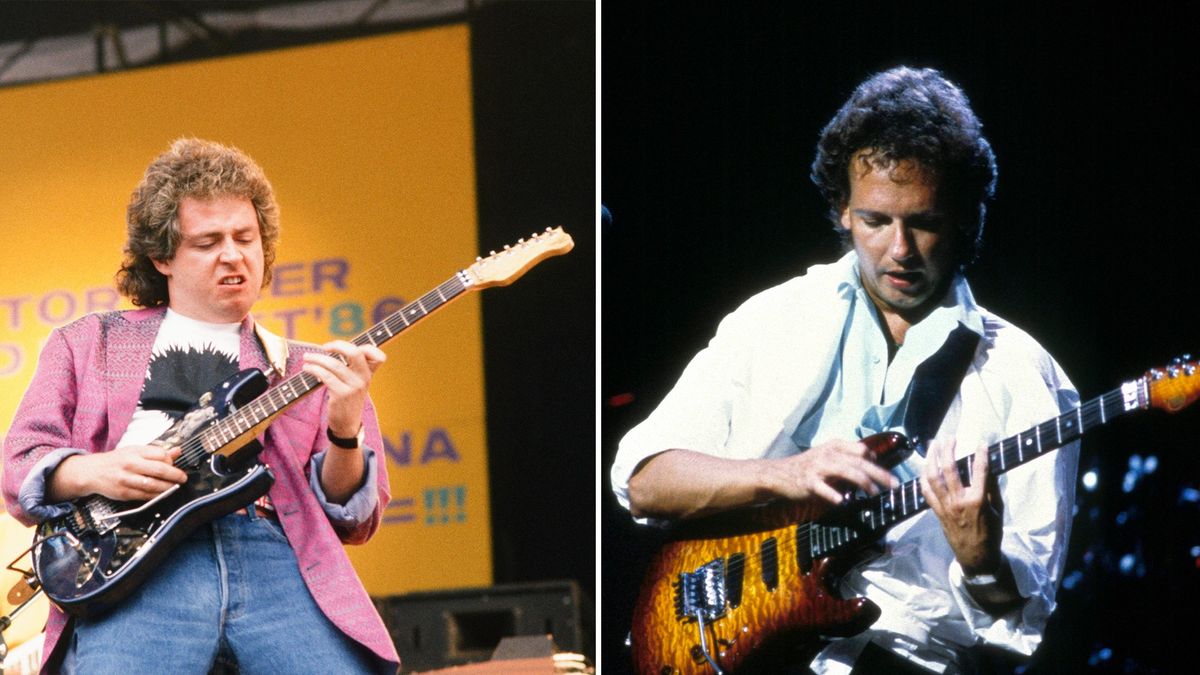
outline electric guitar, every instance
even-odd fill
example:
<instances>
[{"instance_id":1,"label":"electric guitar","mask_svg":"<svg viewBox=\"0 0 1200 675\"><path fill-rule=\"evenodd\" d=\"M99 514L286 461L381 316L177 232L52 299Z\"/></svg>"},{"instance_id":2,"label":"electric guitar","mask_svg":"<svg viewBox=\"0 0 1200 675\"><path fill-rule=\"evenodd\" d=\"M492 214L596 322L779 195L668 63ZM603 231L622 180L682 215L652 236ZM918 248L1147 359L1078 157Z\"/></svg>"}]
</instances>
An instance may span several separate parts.
<instances>
[{"instance_id":1,"label":"electric guitar","mask_svg":"<svg viewBox=\"0 0 1200 675\"><path fill-rule=\"evenodd\" d=\"M828 585L841 555L866 546L895 524L928 508L916 479L876 496L847 500L833 508L780 500L681 523L672 531L672 541L658 551L645 574L634 611L629 643L635 671L643 674L668 675L724 673L763 665L763 655L780 646L813 643L819 636L850 636L865 630L879 617L880 609L866 598L841 599ZM1151 407L1176 413L1200 396L1200 376L1196 372L1197 364L1187 355L1057 417L987 447L988 475L998 475L1075 440L1084 433L1119 416ZM887 432L864 439L870 458L889 469L904 460L914 448L902 434ZM963 483L969 485L973 454L955 462Z\"/></svg>"},{"instance_id":2,"label":"electric guitar","mask_svg":"<svg viewBox=\"0 0 1200 675\"><path fill-rule=\"evenodd\" d=\"M73 501L69 514L40 524L32 550L34 569L47 596L66 612L86 617L110 607L140 584L182 539L202 524L242 508L266 493L275 480L269 468L256 458L262 447L256 439L281 412L322 385L316 377L302 372L267 389L267 377L255 368L237 373L200 397L197 405L153 443L165 447L182 449L175 465L187 473L187 481L146 502L119 502L97 495ZM466 292L511 283L543 259L571 251L574 241L560 228L554 228L484 257L351 340L357 345L382 344Z\"/></svg>"}]
</instances>

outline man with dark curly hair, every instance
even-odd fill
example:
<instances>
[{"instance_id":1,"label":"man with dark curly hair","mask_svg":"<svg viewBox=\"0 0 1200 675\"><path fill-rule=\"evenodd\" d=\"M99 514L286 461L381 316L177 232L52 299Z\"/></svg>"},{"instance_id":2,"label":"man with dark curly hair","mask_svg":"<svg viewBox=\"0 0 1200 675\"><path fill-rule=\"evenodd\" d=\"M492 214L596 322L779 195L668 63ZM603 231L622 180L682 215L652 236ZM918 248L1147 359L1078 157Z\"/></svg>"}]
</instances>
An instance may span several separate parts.
<instances>
[{"instance_id":1,"label":"man with dark curly hair","mask_svg":"<svg viewBox=\"0 0 1200 675\"><path fill-rule=\"evenodd\" d=\"M996 172L993 153L963 92L935 70L900 67L874 75L859 86L822 132L811 173L848 252L841 259L754 296L722 321L714 339L692 361L657 409L623 438L610 475L619 500L641 521L683 520L773 500L791 500L807 506L839 504L849 488L874 495L914 480L932 511L902 521L850 564L837 587L842 596L866 596L881 612L864 633L820 643L811 667L815 672L970 672L977 667L975 645L989 644L1028 656L1037 648L1054 600L1068 540L1078 449L1075 442L1001 475L988 475L986 446L1077 406L1078 394L1057 364L1031 337L976 304L963 273L980 248L987 202L993 194ZM960 374L942 380L947 404L924 420L927 443L890 471L869 460L863 437L916 424L909 413L931 407L908 396L921 364L938 362L965 335ZM693 656L716 664L744 638L713 624L709 652ZM969 482L961 479L955 461L975 454Z\"/></svg>"},{"instance_id":2,"label":"man with dark curly hair","mask_svg":"<svg viewBox=\"0 0 1200 675\"><path fill-rule=\"evenodd\" d=\"M238 149L207 141L181 138L149 165L128 206L125 257L117 276L118 287L140 310L91 314L53 332L41 354L35 377L18 409L4 444L4 495L9 512L26 524L66 516L77 499L96 494L120 502L147 502L187 481L179 446L157 442L203 395L242 369L254 367L270 373L273 383L306 372L326 386L287 408L263 434L261 457L276 479L263 499L202 526L176 546L146 580L110 609L71 619L53 609L46 631L46 668L58 672L206 672L233 663L243 673L395 673L399 661L388 633L352 568L341 543L363 543L377 530L390 495L376 417L368 397L369 382L385 356L378 348L336 341L320 347L285 341L257 325L249 313L270 276L279 232L279 213L272 188L259 165Z\"/></svg>"}]
</instances>

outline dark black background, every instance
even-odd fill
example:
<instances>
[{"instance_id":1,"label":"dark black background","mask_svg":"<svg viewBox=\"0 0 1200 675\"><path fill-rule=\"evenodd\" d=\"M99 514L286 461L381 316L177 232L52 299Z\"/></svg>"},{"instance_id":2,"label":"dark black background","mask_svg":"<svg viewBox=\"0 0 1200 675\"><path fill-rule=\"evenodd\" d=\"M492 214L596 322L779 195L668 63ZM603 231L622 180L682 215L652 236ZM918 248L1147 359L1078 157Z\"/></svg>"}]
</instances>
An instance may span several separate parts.
<instances>
[{"instance_id":1,"label":"dark black background","mask_svg":"<svg viewBox=\"0 0 1200 675\"><path fill-rule=\"evenodd\" d=\"M615 217L602 234L601 464L607 471L621 434L648 414L723 317L748 296L838 256L837 244L808 174L818 133L860 80L898 64L938 67L967 92L997 155L1000 183L989 215L982 258L969 275L979 303L1024 328L1056 356L1085 398L1097 396L1183 352L1196 352L1197 159L1195 13L1147 2L1113 7L1080 3L1073 9L1026 3L1005 6L836 3L607 3L602 7L601 116L602 199ZM1174 672L1187 662L1175 660L1195 641L1191 611L1200 599L1200 563L1191 548L1200 544L1200 513L1183 490L1200 486L1200 463L1196 458L1200 409L1169 417L1156 410L1097 431L1084 440L1080 471L1097 470L1096 490L1079 489L1064 586L1041 648L1030 663L996 661L1001 670ZM604 672L621 672L626 662L622 643L648 545L613 499L604 474L601 502ZM1158 467L1122 489L1134 455L1155 458ZM615 406L611 397L632 393L632 403Z\"/></svg>"},{"instance_id":2,"label":"dark black background","mask_svg":"<svg viewBox=\"0 0 1200 675\"><path fill-rule=\"evenodd\" d=\"M546 260L510 287L482 294L494 570L497 583L576 579L589 599L595 597L595 80L595 6L589 2L493 2L474 8L470 14L480 242L486 248L495 248L548 227L562 225L577 245L567 256Z\"/></svg>"}]
</instances>

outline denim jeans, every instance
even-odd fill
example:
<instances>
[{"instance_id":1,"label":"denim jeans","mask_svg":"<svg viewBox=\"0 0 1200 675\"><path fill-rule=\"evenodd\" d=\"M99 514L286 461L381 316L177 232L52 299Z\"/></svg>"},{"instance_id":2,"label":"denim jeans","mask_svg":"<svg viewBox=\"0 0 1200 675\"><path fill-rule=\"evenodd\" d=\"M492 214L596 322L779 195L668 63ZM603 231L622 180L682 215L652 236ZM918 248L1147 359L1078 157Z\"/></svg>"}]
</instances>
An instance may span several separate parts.
<instances>
[{"instance_id":1,"label":"denim jeans","mask_svg":"<svg viewBox=\"0 0 1200 675\"><path fill-rule=\"evenodd\" d=\"M373 673L376 669L370 653L336 628L315 604L300 575L294 553L277 523L252 514L235 513L201 527L178 547L140 587L106 615L76 622L72 652L63 664L82 674L133 673L169 673L173 675L203 675L211 670L220 654L222 664L235 659L239 672L249 675L283 673Z\"/></svg>"}]
</instances>

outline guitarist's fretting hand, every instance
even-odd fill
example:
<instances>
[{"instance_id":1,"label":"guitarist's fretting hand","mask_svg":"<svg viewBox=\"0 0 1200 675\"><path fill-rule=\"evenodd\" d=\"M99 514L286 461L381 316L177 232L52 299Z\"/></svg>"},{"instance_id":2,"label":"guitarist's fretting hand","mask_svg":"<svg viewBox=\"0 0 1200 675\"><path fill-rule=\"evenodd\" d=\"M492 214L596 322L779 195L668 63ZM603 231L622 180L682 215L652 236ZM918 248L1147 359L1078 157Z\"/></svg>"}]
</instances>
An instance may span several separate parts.
<instances>
[{"instance_id":1,"label":"guitarist's fretting hand","mask_svg":"<svg viewBox=\"0 0 1200 675\"><path fill-rule=\"evenodd\" d=\"M835 440L815 446L799 454L783 458L742 460L722 458L687 450L670 450L651 457L636 470L629 483L630 509L635 516L673 519L690 518L779 498L801 501L814 500L836 504L842 502L842 491L856 487L872 494L878 494L881 488L896 488L899 482L891 473L867 459L867 447L859 442Z\"/></svg>"},{"instance_id":2,"label":"guitarist's fretting hand","mask_svg":"<svg viewBox=\"0 0 1200 675\"><path fill-rule=\"evenodd\" d=\"M1001 559L1002 512L1003 508L995 478L989 481L987 467L987 447L982 445L976 452L969 486L963 486L955 462L955 444L951 442L944 445L934 441L928 449L924 473L920 480L923 495L940 521L949 543L966 574L995 574Z\"/></svg>"},{"instance_id":3,"label":"guitarist's fretting hand","mask_svg":"<svg viewBox=\"0 0 1200 675\"><path fill-rule=\"evenodd\" d=\"M47 484L47 503L53 503L96 494L120 501L147 501L174 485L186 482L187 475L173 464L180 452L179 448L166 449L155 446L131 445L104 452L70 456L62 461L50 477Z\"/></svg>"},{"instance_id":4,"label":"guitarist's fretting hand","mask_svg":"<svg viewBox=\"0 0 1200 675\"><path fill-rule=\"evenodd\" d=\"M339 438L354 438L362 425L362 414L373 372L386 360L385 354L376 347L369 345L360 347L345 341L335 341L322 345L325 349L342 357L346 362L325 354L305 353L303 370L318 378L328 390L327 419L329 430ZM328 499L335 503L344 503L361 485L364 473L364 467L361 448L347 450L331 446L322 466L320 481Z\"/></svg>"},{"instance_id":5,"label":"guitarist's fretting hand","mask_svg":"<svg viewBox=\"0 0 1200 675\"><path fill-rule=\"evenodd\" d=\"M967 591L986 611L995 616L1003 614L1024 602L1016 585L1011 566L1006 562L1001 550L1003 530L1003 504L996 479L988 476L987 446L980 446L975 453L969 486L964 486L955 467L955 445L952 441L944 446L934 441L930 446L927 454L925 471L920 480L923 495L938 518L965 576L983 580L967 584Z\"/></svg>"}]
</instances>

